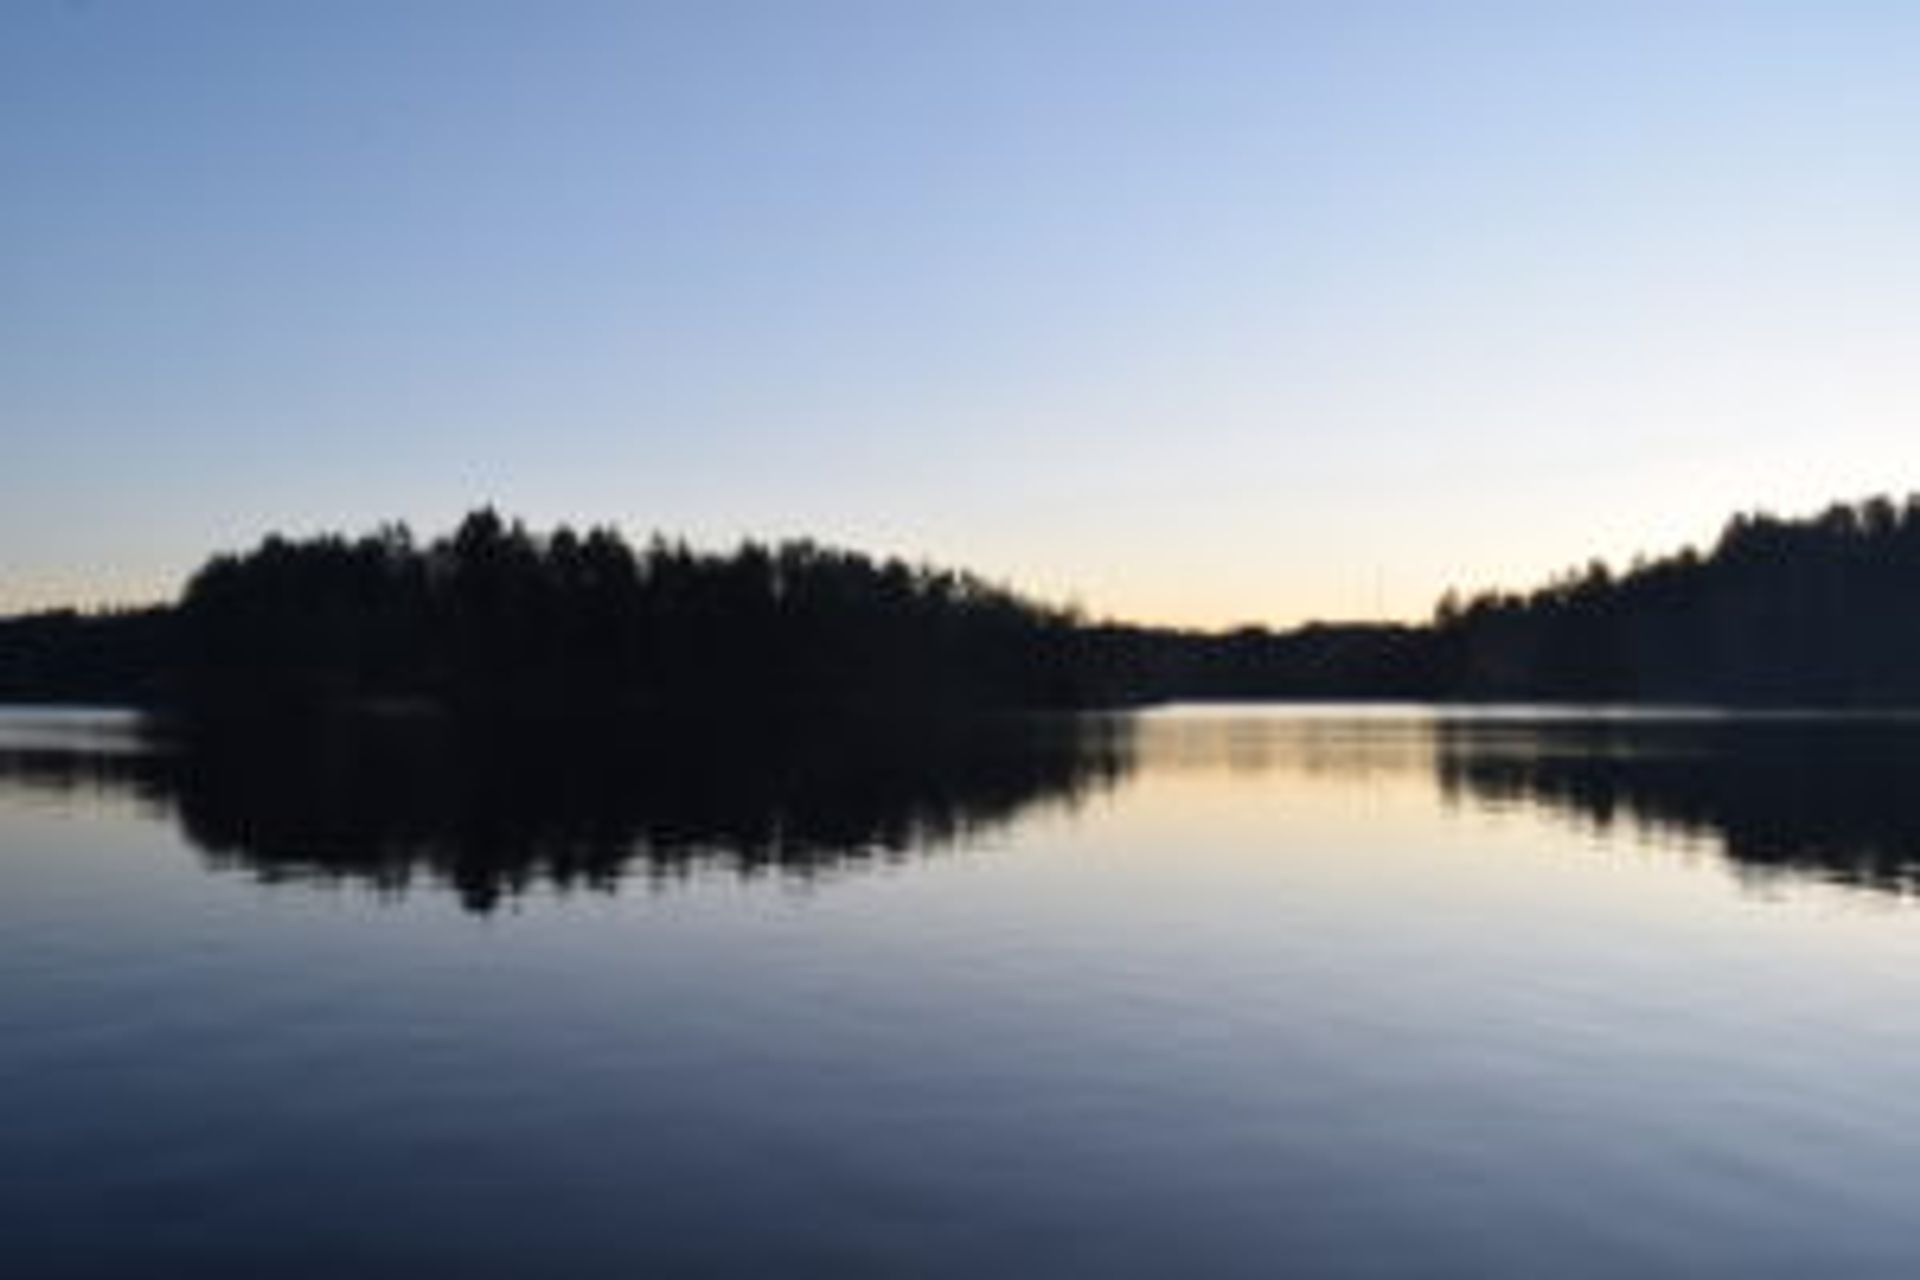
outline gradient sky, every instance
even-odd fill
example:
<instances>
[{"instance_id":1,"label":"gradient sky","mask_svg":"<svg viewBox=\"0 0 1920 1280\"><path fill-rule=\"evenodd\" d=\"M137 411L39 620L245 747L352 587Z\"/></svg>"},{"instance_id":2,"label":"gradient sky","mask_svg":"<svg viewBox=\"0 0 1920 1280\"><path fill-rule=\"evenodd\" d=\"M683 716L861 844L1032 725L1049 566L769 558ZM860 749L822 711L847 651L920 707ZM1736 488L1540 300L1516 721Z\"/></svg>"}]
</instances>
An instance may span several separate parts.
<instances>
[{"instance_id":1,"label":"gradient sky","mask_svg":"<svg viewBox=\"0 0 1920 1280\"><path fill-rule=\"evenodd\" d=\"M676 530L704 543L795 534L964 565L1100 613L1200 624L1425 614L1445 586L1522 585L1575 562L1710 538L1729 512L1920 488L1920 4L1744 4L984 3L228 3L14 0L0 8L0 607L161 597L211 549L400 517L432 532L483 500L529 518Z\"/></svg>"}]
</instances>

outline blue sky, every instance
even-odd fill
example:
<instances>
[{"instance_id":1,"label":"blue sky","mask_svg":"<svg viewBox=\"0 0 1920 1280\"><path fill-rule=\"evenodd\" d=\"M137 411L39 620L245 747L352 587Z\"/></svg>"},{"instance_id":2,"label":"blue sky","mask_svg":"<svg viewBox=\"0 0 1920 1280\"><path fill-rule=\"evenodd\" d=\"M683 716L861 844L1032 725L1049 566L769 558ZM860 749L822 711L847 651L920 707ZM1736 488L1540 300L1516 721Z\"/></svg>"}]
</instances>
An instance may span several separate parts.
<instances>
[{"instance_id":1,"label":"blue sky","mask_svg":"<svg viewBox=\"0 0 1920 1280\"><path fill-rule=\"evenodd\" d=\"M1920 487L1920 7L1902 5L981 3L47 3L0 7L0 607L164 596L208 550L250 543L267 529L357 528L398 517L431 531L483 500L528 517L681 531L704 543L795 534L966 565L1102 613L1203 624L1425 613L1444 587L1526 583L1574 562L1711 537L1726 513Z\"/></svg>"}]
</instances>

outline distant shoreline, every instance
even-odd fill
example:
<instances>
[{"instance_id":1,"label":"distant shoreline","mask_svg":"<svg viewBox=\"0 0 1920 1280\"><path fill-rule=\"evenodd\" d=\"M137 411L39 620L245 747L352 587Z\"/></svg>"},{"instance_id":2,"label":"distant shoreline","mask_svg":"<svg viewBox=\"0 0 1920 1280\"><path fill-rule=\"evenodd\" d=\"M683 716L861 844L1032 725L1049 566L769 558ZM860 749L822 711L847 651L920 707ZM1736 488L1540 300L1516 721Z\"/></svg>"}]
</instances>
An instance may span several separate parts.
<instances>
[{"instance_id":1,"label":"distant shoreline","mask_svg":"<svg viewBox=\"0 0 1920 1280\"><path fill-rule=\"evenodd\" d=\"M1597 562L1530 592L1443 597L1430 623L1314 623L1279 632L1256 627L1207 632L1091 620L968 573L795 541L706 553L658 536L637 549L612 529L532 531L485 508L427 543L395 524L358 537L267 538L251 551L212 557L172 605L94 614L60 611L0 619L0 699L61 704L102 703L198 710L358 707L384 713L650 714L667 707L874 712L1147 707L1174 702L1402 702L1736 708L1826 712L1920 708L1920 501L1878 498L1797 520L1736 516L1710 551L1686 550L1615 573Z\"/></svg>"}]
</instances>

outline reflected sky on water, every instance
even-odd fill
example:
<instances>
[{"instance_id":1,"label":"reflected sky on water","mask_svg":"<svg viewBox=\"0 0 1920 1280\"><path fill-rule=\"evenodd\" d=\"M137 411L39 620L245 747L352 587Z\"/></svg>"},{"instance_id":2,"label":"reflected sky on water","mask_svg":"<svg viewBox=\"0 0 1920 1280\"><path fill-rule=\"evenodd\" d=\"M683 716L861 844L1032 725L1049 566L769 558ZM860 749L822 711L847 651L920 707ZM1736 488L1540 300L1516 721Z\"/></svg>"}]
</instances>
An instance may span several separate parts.
<instances>
[{"instance_id":1,"label":"reflected sky on water","mask_svg":"<svg viewBox=\"0 0 1920 1280\"><path fill-rule=\"evenodd\" d=\"M1920 1051L1920 920L1909 900L1920 855L1919 726L1901 721L1209 707L1079 721L500 735L413 724L247 738L173 734L152 750L127 725L22 712L0 718L0 1132L9 1247L22 1274L734 1274L1463 1275L1896 1275L1920 1261L1905 1190L1920 1173L1920 1105L1908 1084Z\"/></svg>"}]
</instances>

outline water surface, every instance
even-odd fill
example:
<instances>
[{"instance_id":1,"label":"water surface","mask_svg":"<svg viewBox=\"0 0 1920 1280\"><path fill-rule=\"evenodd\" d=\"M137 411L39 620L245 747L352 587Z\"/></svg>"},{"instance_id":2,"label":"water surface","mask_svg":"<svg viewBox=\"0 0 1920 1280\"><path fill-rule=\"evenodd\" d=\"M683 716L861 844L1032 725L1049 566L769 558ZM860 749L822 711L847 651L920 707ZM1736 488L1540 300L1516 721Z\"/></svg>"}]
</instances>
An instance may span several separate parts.
<instances>
[{"instance_id":1,"label":"water surface","mask_svg":"<svg viewBox=\"0 0 1920 1280\"><path fill-rule=\"evenodd\" d=\"M1218 708L896 731L777 728L504 737L409 726L153 743L127 717L21 710L0 715L0 1238L12 1275L701 1275L1478 1276L1910 1274L1920 1259L1920 1114L1919 724L1898 719Z\"/></svg>"}]
</instances>

